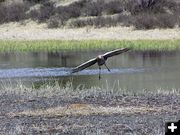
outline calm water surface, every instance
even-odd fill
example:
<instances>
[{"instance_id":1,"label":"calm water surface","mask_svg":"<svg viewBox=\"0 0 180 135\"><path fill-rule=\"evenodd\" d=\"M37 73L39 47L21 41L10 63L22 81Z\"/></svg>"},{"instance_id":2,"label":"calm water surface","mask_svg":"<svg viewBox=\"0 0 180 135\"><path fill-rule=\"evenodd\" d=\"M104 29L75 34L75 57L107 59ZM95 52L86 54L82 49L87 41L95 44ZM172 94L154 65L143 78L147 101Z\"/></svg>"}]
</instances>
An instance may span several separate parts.
<instances>
[{"instance_id":1,"label":"calm water surface","mask_svg":"<svg viewBox=\"0 0 180 135\"><path fill-rule=\"evenodd\" d=\"M108 67L112 70L109 73L103 65L102 74L102 79L99 81L98 76L99 71L97 65L95 65L78 73L72 74L70 72L72 68L94 57L99 54L106 52L106 51L85 51L83 52L63 52L49 53L45 52L35 53L4 53L0 54L0 77L1 85L4 84L8 85L9 84L13 85L18 81L26 85L32 85L32 83L38 86L44 83L57 81L61 83L62 85L67 83L68 81L72 81L75 87L81 84L87 87L95 86L114 87L121 87L122 89L126 89L134 91L151 90L155 90L159 88L169 90L176 89L180 89L180 52L139 52L131 51L108 59L107 62Z\"/></svg>"}]
</instances>

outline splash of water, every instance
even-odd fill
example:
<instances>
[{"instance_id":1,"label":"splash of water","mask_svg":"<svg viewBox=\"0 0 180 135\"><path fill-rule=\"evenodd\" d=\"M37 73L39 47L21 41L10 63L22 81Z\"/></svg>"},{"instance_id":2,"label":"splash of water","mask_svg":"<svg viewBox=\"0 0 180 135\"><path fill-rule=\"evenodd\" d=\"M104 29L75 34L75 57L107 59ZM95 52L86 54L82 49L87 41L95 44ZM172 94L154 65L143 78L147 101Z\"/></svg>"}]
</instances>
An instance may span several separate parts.
<instances>
[{"instance_id":1,"label":"splash of water","mask_svg":"<svg viewBox=\"0 0 180 135\"><path fill-rule=\"evenodd\" d=\"M69 68L14 68L12 69L1 69L0 72L0 78L14 78L19 77L17 78L26 77L57 77L81 75L94 75L99 74L99 69L89 69L81 71L77 73L71 74L71 69ZM145 69L137 68L139 69L131 68L124 68L120 69L111 69L110 73L107 69L102 69L101 72L101 74L114 74L131 73L140 72L144 72Z\"/></svg>"}]
</instances>

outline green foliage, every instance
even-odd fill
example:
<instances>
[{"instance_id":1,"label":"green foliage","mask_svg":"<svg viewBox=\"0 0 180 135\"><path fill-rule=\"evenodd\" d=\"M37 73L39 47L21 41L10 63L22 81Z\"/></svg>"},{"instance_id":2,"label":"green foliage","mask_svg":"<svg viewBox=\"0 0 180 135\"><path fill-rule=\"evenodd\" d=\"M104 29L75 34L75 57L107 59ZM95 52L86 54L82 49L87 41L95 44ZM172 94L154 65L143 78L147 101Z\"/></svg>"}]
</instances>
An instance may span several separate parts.
<instances>
[{"instance_id":1,"label":"green foliage","mask_svg":"<svg viewBox=\"0 0 180 135\"><path fill-rule=\"evenodd\" d=\"M81 41L75 40L42 40L22 41L4 40L0 40L0 52L33 52L46 51L44 52L51 51L58 51L62 50L66 51L73 50L96 50L103 49L103 50L119 48L128 47L133 49L131 50L155 50L160 51L171 50L175 50L180 49L180 40L79 40Z\"/></svg>"}]
</instances>

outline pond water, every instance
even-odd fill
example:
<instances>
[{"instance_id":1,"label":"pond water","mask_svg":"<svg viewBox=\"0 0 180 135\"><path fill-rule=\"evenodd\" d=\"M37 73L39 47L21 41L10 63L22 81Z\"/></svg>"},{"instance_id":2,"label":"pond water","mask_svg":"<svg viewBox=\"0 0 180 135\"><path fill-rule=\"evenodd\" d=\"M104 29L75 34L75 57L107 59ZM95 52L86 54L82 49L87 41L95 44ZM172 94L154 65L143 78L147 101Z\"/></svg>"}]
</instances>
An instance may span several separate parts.
<instances>
[{"instance_id":1,"label":"pond water","mask_svg":"<svg viewBox=\"0 0 180 135\"><path fill-rule=\"evenodd\" d=\"M72 81L74 87L80 85L86 87L98 86L102 87L116 87L130 90L134 91L151 90L163 89L167 90L178 89L180 88L180 54L178 51L174 52L158 52L148 51L144 52L136 51L130 51L114 57L107 59L107 66L111 69L111 73L102 65L102 79L99 81L98 74L99 72L97 64L80 72L72 74L70 72L72 68L90 59L95 57L99 54L105 53L107 51L73 51L71 52L55 52L23 53L0 53L0 77L1 85L7 84L12 85L19 81L25 85L32 85L32 82L35 86L39 86L44 83L58 81L61 85L65 85L68 81Z\"/></svg>"}]
</instances>

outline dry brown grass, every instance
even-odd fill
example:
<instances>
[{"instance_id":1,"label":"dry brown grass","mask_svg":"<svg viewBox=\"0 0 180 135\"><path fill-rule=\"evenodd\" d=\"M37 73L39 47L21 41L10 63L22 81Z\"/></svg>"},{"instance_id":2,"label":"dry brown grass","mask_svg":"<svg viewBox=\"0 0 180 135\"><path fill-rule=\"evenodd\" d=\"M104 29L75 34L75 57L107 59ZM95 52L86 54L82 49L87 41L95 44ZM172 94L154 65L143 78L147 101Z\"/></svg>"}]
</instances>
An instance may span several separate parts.
<instances>
[{"instance_id":1,"label":"dry brown grass","mask_svg":"<svg viewBox=\"0 0 180 135\"><path fill-rule=\"evenodd\" d=\"M29 110L11 114L13 113L8 114L9 116L14 117L23 117L21 116L28 117L54 117L73 116L79 116L86 115L84 116L93 115L104 115L121 114L141 114L152 113L150 112L156 113L161 112L165 110L167 111L168 107L139 107L141 106L134 107L136 106L131 107L127 107L121 106L123 107L118 106L110 107L99 106L90 104L70 104L70 105L63 107L61 106L53 108L43 109L33 110Z\"/></svg>"},{"instance_id":2,"label":"dry brown grass","mask_svg":"<svg viewBox=\"0 0 180 135\"><path fill-rule=\"evenodd\" d=\"M93 87L89 89L73 88L71 84L68 84L64 87L60 87L59 85L51 86L46 85L37 89L24 87L21 83L14 87L8 87L4 84L3 88L0 92L0 101L1 105L0 114L1 112L0 121L0 134L83 134L98 134L102 135L109 134L148 134L157 135L157 133L164 134L164 128L161 126L165 124L165 120L175 117L179 119L180 105L179 91L174 90L166 92L163 90L157 90L156 92L146 91L134 94L121 89L105 88ZM153 128L155 124L157 128Z\"/></svg>"},{"instance_id":3,"label":"dry brown grass","mask_svg":"<svg viewBox=\"0 0 180 135\"><path fill-rule=\"evenodd\" d=\"M99 28L90 27L82 28L73 28L63 29L65 28L59 29L46 29L47 25L45 23L39 24L35 22L31 21L25 21L23 26L21 23L11 23L0 25L0 35L0 39L4 39L4 40L8 39L13 40L42 40L54 39L63 40L78 40L93 39L97 39L99 40L104 39L108 40L109 39L114 39L121 40L125 39L129 40L148 39L179 39L180 37L180 30L179 28L169 29L164 29L144 30L136 30L135 31L133 27L119 27Z\"/></svg>"}]
</instances>

